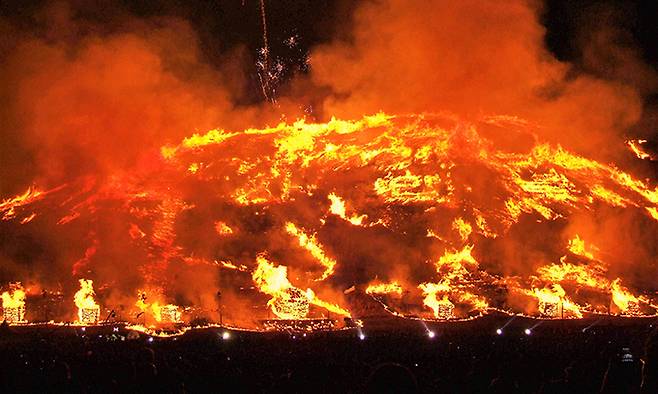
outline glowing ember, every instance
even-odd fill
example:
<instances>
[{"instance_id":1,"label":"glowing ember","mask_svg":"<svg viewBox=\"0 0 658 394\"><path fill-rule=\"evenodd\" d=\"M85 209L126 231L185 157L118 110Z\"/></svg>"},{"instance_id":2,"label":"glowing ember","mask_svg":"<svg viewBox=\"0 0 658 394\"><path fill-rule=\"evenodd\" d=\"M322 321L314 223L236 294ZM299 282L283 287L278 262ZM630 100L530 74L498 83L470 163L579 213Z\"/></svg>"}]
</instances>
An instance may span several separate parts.
<instances>
[{"instance_id":1,"label":"glowing ember","mask_svg":"<svg viewBox=\"0 0 658 394\"><path fill-rule=\"evenodd\" d=\"M291 320L270 319L261 321L264 328L269 331L305 332L329 330L336 328L336 321L331 319L301 319Z\"/></svg>"},{"instance_id":2,"label":"glowing ember","mask_svg":"<svg viewBox=\"0 0 658 394\"><path fill-rule=\"evenodd\" d=\"M278 295L274 297L270 304L273 312L279 317L283 319L301 319L307 316L309 312L309 301L304 292L300 289L293 287L291 287L281 291Z\"/></svg>"},{"instance_id":3,"label":"glowing ember","mask_svg":"<svg viewBox=\"0 0 658 394\"><path fill-rule=\"evenodd\" d=\"M32 221L32 220L38 215L34 212L20 220L21 225L22 224L26 224Z\"/></svg>"},{"instance_id":4,"label":"glowing ember","mask_svg":"<svg viewBox=\"0 0 658 394\"><path fill-rule=\"evenodd\" d=\"M75 294L74 298L75 304L78 309L78 322L82 324L95 324L99 321L100 315L100 308L94 299L95 293L93 289L93 284L92 280L81 279L79 280L80 288Z\"/></svg>"},{"instance_id":5,"label":"glowing ember","mask_svg":"<svg viewBox=\"0 0 658 394\"><path fill-rule=\"evenodd\" d=\"M221 265L221 267L233 270L241 271L245 272L249 269L244 265L236 265L228 261L221 261L219 262L215 262L220 265Z\"/></svg>"}]
</instances>

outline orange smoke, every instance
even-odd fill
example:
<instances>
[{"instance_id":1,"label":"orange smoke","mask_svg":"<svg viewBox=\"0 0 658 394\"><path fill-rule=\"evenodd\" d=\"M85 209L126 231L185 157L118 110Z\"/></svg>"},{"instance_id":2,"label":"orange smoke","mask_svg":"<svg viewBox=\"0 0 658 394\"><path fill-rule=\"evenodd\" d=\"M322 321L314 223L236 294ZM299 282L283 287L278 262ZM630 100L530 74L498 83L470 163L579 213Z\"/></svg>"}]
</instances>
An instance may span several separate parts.
<instances>
[{"instance_id":1,"label":"orange smoke","mask_svg":"<svg viewBox=\"0 0 658 394\"><path fill-rule=\"evenodd\" d=\"M620 82L612 82L584 74L572 75L570 65L559 61L546 48L544 42L545 29L538 20L542 11L537 2L518 0L499 2L471 0L455 2L432 0L419 3L400 0L365 3L356 10L349 40L335 42L315 49L311 54L312 78L319 85L329 87L336 93L323 101L324 114L345 117L354 117L381 110L393 113L409 113L449 111L470 117L485 114L506 114L519 116L539 126L535 129L546 139L580 151L595 154L614 152L622 132L640 118L642 101L633 86ZM496 141L504 142L507 137L497 130ZM605 44L614 47L613 35ZM591 55L590 64L597 60ZM633 63L630 56L625 64Z\"/></svg>"}]
</instances>

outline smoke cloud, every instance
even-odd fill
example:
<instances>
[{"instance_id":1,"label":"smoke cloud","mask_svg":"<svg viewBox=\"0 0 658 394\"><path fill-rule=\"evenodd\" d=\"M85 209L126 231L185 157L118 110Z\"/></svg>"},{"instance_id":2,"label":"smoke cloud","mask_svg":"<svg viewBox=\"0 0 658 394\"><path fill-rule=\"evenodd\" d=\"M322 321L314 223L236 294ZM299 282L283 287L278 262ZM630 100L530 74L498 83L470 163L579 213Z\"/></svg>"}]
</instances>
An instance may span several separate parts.
<instances>
[{"instance_id":1,"label":"smoke cloud","mask_svg":"<svg viewBox=\"0 0 658 394\"><path fill-rule=\"evenodd\" d=\"M367 2L355 12L350 39L315 48L311 54L312 78L319 85L329 87L334 93L323 101L324 114L346 117L353 117L381 110L394 113L409 113L450 111L472 119L493 114L517 115L539 126L536 131L543 139L600 157L613 155L615 147L620 145L622 133L641 118L642 102L638 88L651 89L655 88L655 72L638 60L636 51L616 45L614 38L620 36L610 29L581 32L580 37L586 37L583 59L590 69L607 69L606 75L578 72L572 65L558 60L547 50L544 39L546 31L539 21L542 8L537 2L425 1L421 3L391 0ZM604 67L602 58L615 64Z\"/></svg>"}]
</instances>

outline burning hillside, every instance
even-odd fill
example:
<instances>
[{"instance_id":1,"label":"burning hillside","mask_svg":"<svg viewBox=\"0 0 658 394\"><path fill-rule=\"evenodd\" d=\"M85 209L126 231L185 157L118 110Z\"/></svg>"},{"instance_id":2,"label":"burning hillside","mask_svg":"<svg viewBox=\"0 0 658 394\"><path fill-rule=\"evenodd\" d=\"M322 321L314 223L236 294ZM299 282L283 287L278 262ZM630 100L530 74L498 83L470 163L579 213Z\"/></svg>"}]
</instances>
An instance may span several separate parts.
<instances>
[{"instance_id":1,"label":"burning hillside","mask_svg":"<svg viewBox=\"0 0 658 394\"><path fill-rule=\"evenodd\" d=\"M642 181L610 164L603 164L542 141L530 123L515 117L492 116L470 122L448 114L396 116L382 113L354 121L333 119L325 124L300 121L269 128L238 131L214 130L186 138L177 145L166 145L146 168L104 179L84 177L48 191L36 185L19 196L6 198L0 205L3 232L21 235L23 248L14 249L15 260L54 259L68 261L72 271L51 276L35 272L20 281L38 281L45 290L74 277L92 277L96 286L97 302L108 309L127 310L135 305L135 296L141 288L156 289L141 311L149 311L148 302L197 306L214 319L221 307L226 317L243 323L270 315L292 318L359 315L359 297L374 296L398 314L434 318L465 317L487 312L488 308L553 317L580 317L584 312L653 314L655 284L646 277L657 272L653 257L658 226L658 191L652 181ZM52 232L65 240L59 245L43 243ZM1 247L7 250L18 238L3 238Z\"/></svg>"},{"instance_id":2,"label":"burning hillside","mask_svg":"<svg viewBox=\"0 0 658 394\"><path fill-rule=\"evenodd\" d=\"M557 318L581 318L588 314L651 315L657 312L658 184L651 96L658 88L656 73L606 9L584 8L583 24L556 46L555 5L532 1L363 1L342 8L330 1L310 8L305 2L270 2L262 0L189 5L117 9L72 2L45 3L13 16L0 15L0 101L0 196L0 286L10 319L15 322L61 320L95 325L115 318L142 326L213 322L250 326L266 320L278 327L278 320L315 321L324 326L358 321L363 316L386 313L422 319L464 319L496 311ZM212 28L197 16L217 17Z\"/></svg>"}]
</instances>

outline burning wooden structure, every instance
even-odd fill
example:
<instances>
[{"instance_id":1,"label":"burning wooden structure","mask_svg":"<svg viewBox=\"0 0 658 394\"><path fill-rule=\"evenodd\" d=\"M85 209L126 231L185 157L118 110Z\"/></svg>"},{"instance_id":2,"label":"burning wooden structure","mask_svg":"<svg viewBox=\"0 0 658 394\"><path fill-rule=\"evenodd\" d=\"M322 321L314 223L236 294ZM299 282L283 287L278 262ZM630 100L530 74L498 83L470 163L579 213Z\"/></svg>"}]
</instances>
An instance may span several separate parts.
<instances>
[{"instance_id":1,"label":"burning wooden structure","mask_svg":"<svg viewBox=\"0 0 658 394\"><path fill-rule=\"evenodd\" d=\"M22 283L13 283L9 285L10 290L2 293L1 298L2 296L3 319L8 323L25 323L25 302L26 294L21 284Z\"/></svg>"},{"instance_id":2,"label":"burning wooden structure","mask_svg":"<svg viewBox=\"0 0 658 394\"><path fill-rule=\"evenodd\" d=\"M165 323L181 323L181 313L178 306L169 304L169 305L160 306L159 309L160 322Z\"/></svg>"},{"instance_id":3,"label":"burning wooden structure","mask_svg":"<svg viewBox=\"0 0 658 394\"><path fill-rule=\"evenodd\" d=\"M79 323L86 325L92 325L97 324L100 320L100 309L99 305L94 307L86 307L80 308L79 313Z\"/></svg>"}]
</instances>

